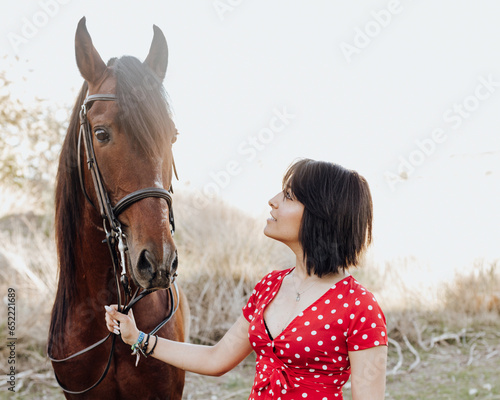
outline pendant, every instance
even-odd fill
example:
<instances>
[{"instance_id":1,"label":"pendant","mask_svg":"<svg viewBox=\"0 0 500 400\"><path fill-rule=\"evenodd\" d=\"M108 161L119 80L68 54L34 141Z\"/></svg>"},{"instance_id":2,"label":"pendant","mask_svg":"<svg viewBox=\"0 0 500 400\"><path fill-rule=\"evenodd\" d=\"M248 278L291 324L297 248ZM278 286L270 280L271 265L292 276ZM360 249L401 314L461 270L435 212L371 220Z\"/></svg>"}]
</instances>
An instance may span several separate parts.
<instances>
[{"instance_id":1,"label":"pendant","mask_svg":"<svg viewBox=\"0 0 500 400\"><path fill-rule=\"evenodd\" d=\"M297 302L301 301L300 300L300 293L297 292L296 301Z\"/></svg>"}]
</instances>

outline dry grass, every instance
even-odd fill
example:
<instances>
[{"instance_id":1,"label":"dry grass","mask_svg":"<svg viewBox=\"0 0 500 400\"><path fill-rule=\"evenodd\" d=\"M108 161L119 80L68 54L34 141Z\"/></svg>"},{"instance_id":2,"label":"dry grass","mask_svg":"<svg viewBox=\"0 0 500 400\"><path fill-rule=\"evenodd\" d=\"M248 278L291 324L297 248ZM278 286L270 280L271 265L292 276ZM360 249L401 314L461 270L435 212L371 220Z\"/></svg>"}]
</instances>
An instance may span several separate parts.
<instances>
[{"instance_id":1,"label":"dry grass","mask_svg":"<svg viewBox=\"0 0 500 400\"><path fill-rule=\"evenodd\" d=\"M438 292L409 284L402 277L404 271L418 268L418 260L409 259L378 266L367 256L362 269L351 271L363 284L375 292L386 313L391 343L389 347L388 386L389 398L406 398L403 394L407 387L399 382L420 381L432 371L460 371L475 373L484 365L497 377L500 373L499 301L500 273L498 264L474 266L469 275L459 275ZM177 231L175 238L180 256L179 281L189 298L192 313L191 342L214 344L234 322L254 285L268 270L292 265L294 259L285 247L265 237L262 233L265 221L257 221L219 201L212 202L209 207L201 210L194 207L189 193L175 193L175 207ZM45 360L45 343L56 280L56 258L49 202L44 199L42 208L19 191L12 194L0 190L0 200L15 207L12 214L5 205L0 211L0 293L5 297L8 287L15 287L17 296L17 334L19 338L17 353L20 367L18 377L19 398L62 398L55 384L49 364ZM252 379L252 359L220 380L189 375L184 395L186 399L233 399L246 398ZM490 394L500 392L500 384L481 371L482 386L493 385ZM0 334L6 338L6 307L1 307ZM0 344L0 364L6 365L7 350L3 340ZM7 390L4 379L0 384L0 399ZM432 390L436 394L446 391L445 386ZM449 373L449 380L456 379L456 374ZM347 386L346 399L350 395ZM31 209L29 213L20 212Z\"/></svg>"}]
</instances>

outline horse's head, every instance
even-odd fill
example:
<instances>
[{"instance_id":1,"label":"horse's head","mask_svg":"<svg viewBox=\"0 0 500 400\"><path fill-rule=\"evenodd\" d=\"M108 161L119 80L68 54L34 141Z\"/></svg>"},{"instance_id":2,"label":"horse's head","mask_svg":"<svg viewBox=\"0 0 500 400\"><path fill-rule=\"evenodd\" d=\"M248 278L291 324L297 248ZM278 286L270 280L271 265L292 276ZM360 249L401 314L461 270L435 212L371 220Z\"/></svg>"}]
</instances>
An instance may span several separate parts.
<instances>
[{"instance_id":1,"label":"horse's head","mask_svg":"<svg viewBox=\"0 0 500 400\"><path fill-rule=\"evenodd\" d=\"M88 84L88 95L99 94L116 94L116 101L94 101L87 113L95 155L102 179L112 205L127 195L141 189L153 187L169 189L171 185L173 160L172 145L177 133L169 115L168 106L162 84L166 72L168 57L167 43L161 30L155 26L153 39L149 53L144 63L133 57L126 56L112 60L106 65L94 47L83 17L78 26L75 39L76 59L81 74ZM165 199L149 197L133 203L118 217L127 239L130 269L129 273L136 285L146 288L167 288L177 267L177 252L169 227L169 208ZM96 194L89 172L85 169L85 188L93 202L97 204Z\"/></svg>"}]
</instances>

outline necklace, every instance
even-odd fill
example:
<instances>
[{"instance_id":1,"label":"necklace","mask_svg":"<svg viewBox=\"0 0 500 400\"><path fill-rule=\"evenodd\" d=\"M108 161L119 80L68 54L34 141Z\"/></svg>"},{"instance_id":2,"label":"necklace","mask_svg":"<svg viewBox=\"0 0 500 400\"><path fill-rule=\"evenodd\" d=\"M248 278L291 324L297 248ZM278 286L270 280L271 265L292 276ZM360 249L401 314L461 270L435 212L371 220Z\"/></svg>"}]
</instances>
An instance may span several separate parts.
<instances>
[{"instance_id":1,"label":"necklace","mask_svg":"<svg viewBox=\"0 0 500 400\"><path fill-rule=\"evenodd\" d=\"M300 301L300 296L315 285L317 282L318 281L314 281L311 285L301 292L300 293L295 284L295 277L294 279L295 273L295 269L292 274L292 282L296 293L296 297L295 301L298 302Z\"/></svg>"}]
</instances>

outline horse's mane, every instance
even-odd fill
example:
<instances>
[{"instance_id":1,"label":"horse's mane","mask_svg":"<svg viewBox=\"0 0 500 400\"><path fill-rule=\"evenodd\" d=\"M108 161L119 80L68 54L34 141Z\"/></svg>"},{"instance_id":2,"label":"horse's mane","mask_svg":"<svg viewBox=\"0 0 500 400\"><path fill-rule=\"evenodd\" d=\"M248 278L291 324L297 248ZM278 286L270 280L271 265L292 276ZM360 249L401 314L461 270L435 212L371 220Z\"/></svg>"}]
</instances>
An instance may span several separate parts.
<instances>
[{"instance_id":1,"label":"horse's mane","mask_svg":"<svg viewBox=\"0 0 500 400\"><path fill-rule=\"evenodd\" d=\"M82 238L79 231L84 200L79 181L77 148L79 128L79 112L88 92L88 84L84 82L73 109L68 128L59 159L59 166L56 180L55 203L55 231L59 263L58 274L58 286L52 313L48 346L49 354L53 343L61 339L68 312L74 305L73 301L77 295L75 247ZM166 149L165 144L175 132L165 91L159 79L150 69L134 57L124 56L118 59L113 58L108 63L116 79L116 94L119 111L116 122L124 132L134 140L138 148L148 156L166 156L160 153Z\"/></svg>"}]
</instances>

